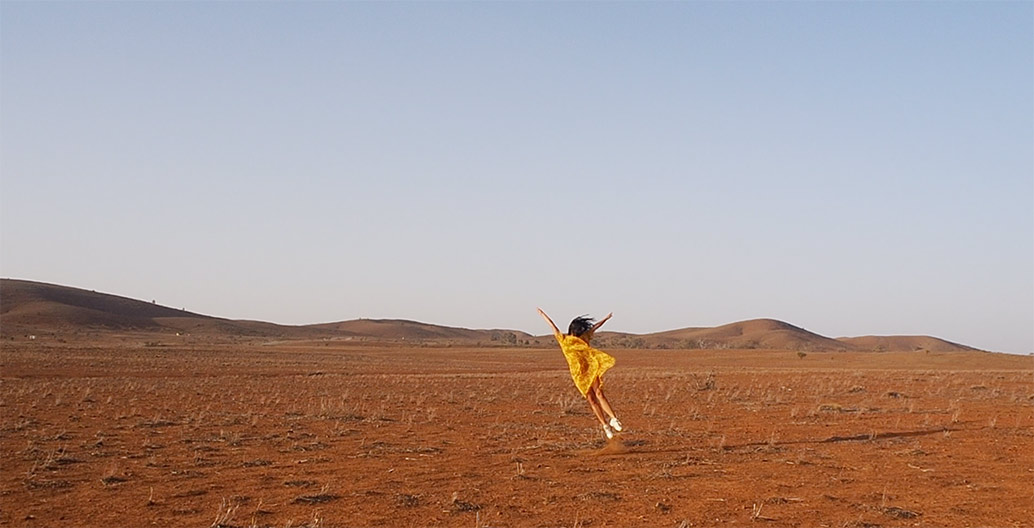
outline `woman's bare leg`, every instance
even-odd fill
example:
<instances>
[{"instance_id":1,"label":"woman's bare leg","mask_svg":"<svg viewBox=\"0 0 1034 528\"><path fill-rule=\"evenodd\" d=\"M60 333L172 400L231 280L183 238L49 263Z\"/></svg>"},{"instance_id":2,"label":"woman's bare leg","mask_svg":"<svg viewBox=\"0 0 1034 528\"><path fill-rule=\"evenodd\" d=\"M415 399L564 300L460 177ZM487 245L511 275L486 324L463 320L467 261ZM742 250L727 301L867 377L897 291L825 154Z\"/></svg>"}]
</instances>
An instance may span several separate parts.
<instances>
[{"instance_id":1,"label":"woman's bare leg","mask_svg":"<svg viewBox=\"0 0 1034 528\"><path fill-rule=\"evenodd\" d=\"M616 418L616 415L602 391L602 390L599 384L599 378L590 386L590 392L595 395L598 402L604 412L612 418Z\"/></svg>"},{"instance_id":2,"label":"woman's bare leg","mask_svg":"<svg viewBox=\"0 0 1034 528\"><path fill-rule=\"evenodd\" d=\"M587 393L586 398L594 414L601 424L607 425L607 421L604 415L599 402L597 400L593 391L591 390Z\"/></svg>"}]
</instances>

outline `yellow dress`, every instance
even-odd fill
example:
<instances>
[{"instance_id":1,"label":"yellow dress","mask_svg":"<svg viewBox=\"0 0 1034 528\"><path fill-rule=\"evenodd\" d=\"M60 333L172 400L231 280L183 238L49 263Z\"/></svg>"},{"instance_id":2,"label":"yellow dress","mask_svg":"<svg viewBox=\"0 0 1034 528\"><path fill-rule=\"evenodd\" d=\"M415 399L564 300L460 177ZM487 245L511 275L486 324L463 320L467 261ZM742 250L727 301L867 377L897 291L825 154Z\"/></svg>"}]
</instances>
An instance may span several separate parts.
<instances>
[{"instance_id":1,"label":"yellow dress","mask_svg":"<svg viewBox=\"0 0 1034 528\"><path fill-rule=\"evenodd\" d=\"M602 375L616 363L615 358L600 350L592 347L584 340L575 336L557 333L555 336L568 363L572 379L581 393L586 396L593 382L598 378L602 387Z\"/></svg>"}]
</instances>

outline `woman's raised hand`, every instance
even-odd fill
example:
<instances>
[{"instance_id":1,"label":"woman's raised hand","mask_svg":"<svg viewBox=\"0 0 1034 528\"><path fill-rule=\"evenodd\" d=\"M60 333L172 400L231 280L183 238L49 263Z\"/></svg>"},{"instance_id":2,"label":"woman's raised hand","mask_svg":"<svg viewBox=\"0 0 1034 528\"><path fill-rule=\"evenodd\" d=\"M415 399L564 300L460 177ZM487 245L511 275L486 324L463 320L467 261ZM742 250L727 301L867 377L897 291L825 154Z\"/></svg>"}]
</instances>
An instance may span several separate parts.
<instances>
[{"instance_id":1,"label":"woman's raised hand","mask_svg":"<svg viewBox=\"0 0 1034 528\"><path fill-rule=\"evenodd\" d=\"M611 312L599 321L595 323L591 330L593 332L599 328L608 320L613 316L613 313Z\"/></svg>"},{"instance_id":2,"label":"woman's raised hand","mask_svg":"<svg viewBox=\"0 0 1034 528\"><path fill-rule=\"evenodd\" d=\"M551 327L556 335L561 333L554 323L549 317L541 308L537 308L538 312Z\"/></svg>"}]
</instances>

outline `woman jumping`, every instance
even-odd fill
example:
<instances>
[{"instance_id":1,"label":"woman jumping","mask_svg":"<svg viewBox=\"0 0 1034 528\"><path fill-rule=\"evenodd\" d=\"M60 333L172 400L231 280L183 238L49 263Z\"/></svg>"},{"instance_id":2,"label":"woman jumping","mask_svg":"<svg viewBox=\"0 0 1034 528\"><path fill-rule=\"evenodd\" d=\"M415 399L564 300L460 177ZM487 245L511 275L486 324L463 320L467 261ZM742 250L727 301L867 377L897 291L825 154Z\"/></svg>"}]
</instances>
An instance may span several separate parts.
<instances>
[{"instance_id":1,"label":"woman jumping","mask_svg":"<svg viewBox=\"0 0 1034 528\"><path fill-rule=\"evenodd\" d=\"M611 318L612 313L597 322L587 317L577 317L569 324L568 334L562 334L553 322L543 310L538 309L539 313L550 325L568 363L571 375L576 386L588 402L594 414L601 424L608 439L612 439L616 432L621 432L623 428L602 391L602 375L615 364L615 359L602 351L591 347L590 343L595 331Z\"/></svg>"}]
</instances>

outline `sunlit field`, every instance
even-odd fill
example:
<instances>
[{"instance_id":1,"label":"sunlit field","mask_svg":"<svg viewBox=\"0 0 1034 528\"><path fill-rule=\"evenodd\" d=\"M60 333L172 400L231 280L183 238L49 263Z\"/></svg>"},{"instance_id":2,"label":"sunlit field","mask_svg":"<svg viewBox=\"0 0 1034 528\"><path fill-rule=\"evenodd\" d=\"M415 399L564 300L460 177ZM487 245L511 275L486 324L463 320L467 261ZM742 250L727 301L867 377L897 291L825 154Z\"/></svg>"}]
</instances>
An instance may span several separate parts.
<instances>
[{"instance_id":1,"label":"sunlit field","mask_svg":"<svg viewBox=\"0 0 1034 528\"><path fill-rule=\"evenodd\" d=\"M445 526L496 527L701 526L730 525L855 527L928 526L1026 526L1034 516L1034 382L1031 358L981 353L796 353L783 351L612 350L619 363L607 376L605 389L628 430L608 444L570 379L557 349L503 348L417 348L310 343L265 345L259 343L174 345L128 342L88 344L33 343L5 342L0 360L0 446L3 460L0 523L9 526L185 526L244 527Z\"/></svg>"}]
</instances>

